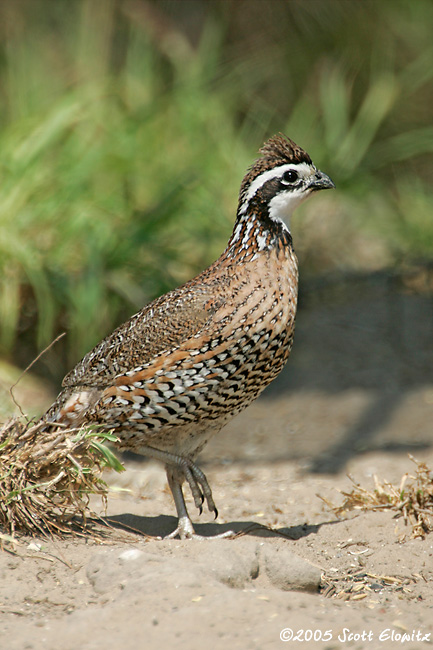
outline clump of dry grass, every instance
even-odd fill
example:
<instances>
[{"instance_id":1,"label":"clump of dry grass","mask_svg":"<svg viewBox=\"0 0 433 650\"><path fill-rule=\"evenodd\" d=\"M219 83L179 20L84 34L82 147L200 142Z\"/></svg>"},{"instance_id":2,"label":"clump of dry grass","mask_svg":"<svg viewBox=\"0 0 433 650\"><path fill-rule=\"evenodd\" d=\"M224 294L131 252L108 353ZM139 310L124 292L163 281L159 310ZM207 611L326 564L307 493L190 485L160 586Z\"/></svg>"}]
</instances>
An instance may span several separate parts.
<instances>
[{"instance_id":1,"label":"clump of dry grass","mask_svg":"<svg viewBox=\"0 0 433 650\"><path fill-rule=\"evenodd\" d=\"M353 510L396 510L395 518L403 517L405 524L411 526L410 538L423 537L433 531L433 473L426 464L417 460L410 455L408 457L415 463L416 467L414 476L406 473L402 478L398 488L385 480L379 480L377 476L374 476L375 489L366 489L349 477L354 485L351 492L340 491L344 498L343 504L336 506L328 500L321 497L336 516L341 517L347 512ZM407 535L401 535L402 542Z\"/></svg>"},{"instance_id":2,"label":"clump of dry grass","mask_svg":"<svg viewBox=\"0 0 433 650\"><path fill-rule=\"evenodd\" d=\"M44 423L29 423L21 418L13 418L0 427L0 527L12 536L16 532L35 535L62 536L68 534L80 534L89 529L89 515L95 516L89 509L90 494L99 494L105 504L108 487L101 477L102 470L108 466L118 471L125 469L104 443L117 440L112 434L88 428L72 429L57 427L49 431L43 431Z\"/></svg>"},{"instance_id":3,"label":"clump of dry grass","mask_svg":"<svg viewBox=\"0 0 433 650\"><path fill-rule=\"evenodd\" d=\"M367 598L374 598L376 594L384 592L410 595L412 591L411 586L423 577L419 574L414 574L409 577L401 577L375 574L359 568L352 568L347 571L343 570L332 575L328 574L323 574L320 590L321 594L325 597L338 599L346 601L350 600L353 601L363 600Z\"/></svg>"}]
</instances>

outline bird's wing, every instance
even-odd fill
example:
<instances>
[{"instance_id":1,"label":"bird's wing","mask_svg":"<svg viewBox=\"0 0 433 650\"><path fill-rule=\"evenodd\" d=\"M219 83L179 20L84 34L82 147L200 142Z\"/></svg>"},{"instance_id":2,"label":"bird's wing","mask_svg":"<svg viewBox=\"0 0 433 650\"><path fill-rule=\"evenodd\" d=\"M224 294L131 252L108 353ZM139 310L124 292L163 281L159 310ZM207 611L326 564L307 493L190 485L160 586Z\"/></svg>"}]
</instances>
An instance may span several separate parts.
<instances>
[{"instance_id":1,"label":"bird's wing","mask_svg":"<svg viewBox=\"0 0 433 650\"><path fill-rule=\"evenodd\" d=\"M153 301L102 341L78 363L76 367L64 377L62 387L67 387L91 385L95 387L105 387L109 381L117 375L149 362L159 354L173 350L201 330L212 317L217 307L212 297L216 294L206 285L197 285L191 290L187 284Z\"/></svg>"}]
</instances>

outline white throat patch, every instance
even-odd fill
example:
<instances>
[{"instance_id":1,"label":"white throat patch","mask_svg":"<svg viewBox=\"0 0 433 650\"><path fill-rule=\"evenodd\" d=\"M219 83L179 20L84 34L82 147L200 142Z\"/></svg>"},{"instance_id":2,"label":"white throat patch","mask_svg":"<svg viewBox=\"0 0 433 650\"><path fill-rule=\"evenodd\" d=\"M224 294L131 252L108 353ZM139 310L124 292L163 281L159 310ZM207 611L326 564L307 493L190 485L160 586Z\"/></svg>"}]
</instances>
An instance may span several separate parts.
<instances>
[{"instance_id":1,"label":"white throat patch","mask_svg":"<svg viewBox=\"0 0 433 650\"><path fill-rule=\"evenodd\" d=\"M308 198L309 192L304 189L306 188L300 188L300 189L284 192L278 194L272 198L269 204L269 218L274 221L281 221L288 226L289 226L291 216L296 207Z\"/></svg>"}]
</instances>

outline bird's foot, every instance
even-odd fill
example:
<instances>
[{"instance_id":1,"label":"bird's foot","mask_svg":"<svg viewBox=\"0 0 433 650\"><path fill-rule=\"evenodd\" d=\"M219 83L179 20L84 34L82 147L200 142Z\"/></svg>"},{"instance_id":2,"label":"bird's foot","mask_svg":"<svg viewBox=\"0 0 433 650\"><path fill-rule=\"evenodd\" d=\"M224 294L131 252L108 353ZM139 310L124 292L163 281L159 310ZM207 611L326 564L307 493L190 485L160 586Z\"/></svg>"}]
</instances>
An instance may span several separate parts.
<instances>
[{"instance_id":1,"label":"bird's foot","mask_svg":"<svg viewBox=\"0 0 433 650\"><path fill-rule=\"evenodd\" d=\"M190 458L166 451L159 450L150 446L146 446L140 450L143 454L155 459L160 460L166 464L167 475L169 482L175 501L179 517L183 516L184 507L182 495L175 496L173 491L175 484L181 485L183 478L186 480L191 490L195 505L201 514L203 511L203 503L206 501L209 511L214 513L216 519L218 515L218 511L213 500L211 489L204 473Z\"/></svg>"},{"instance_id":2,"label":"bird's foot","mask_svg":"<svg viewBox=\"0 0 433 650\"><path fill-rule=\"evenodd\" d=\"M171 533L163 538L165 540L174 539L178 536L181 539L193 539L203 541L203 540L224 539L228 539L233 537L237 534L233 531L225 531L219 534L210 536L203 536L196 533L192 523L188 516L179 517L177 528Z\"/></svg>"},{"instance_id":3,"label":"bird's foot","mask_svg":"<svg viewBox=\"0 0 433 650\"><path fill-rule=\"evenodd\" d=\"M202 515L204 501L206 501L209 511L214 513L215 519L218 517L218 511L214 502L211 489L204 473L195 463L188 459L184 458L180 464L182 468L185 478L189 485L194 501L195 505Z\"/></svg>"}]
</instances>

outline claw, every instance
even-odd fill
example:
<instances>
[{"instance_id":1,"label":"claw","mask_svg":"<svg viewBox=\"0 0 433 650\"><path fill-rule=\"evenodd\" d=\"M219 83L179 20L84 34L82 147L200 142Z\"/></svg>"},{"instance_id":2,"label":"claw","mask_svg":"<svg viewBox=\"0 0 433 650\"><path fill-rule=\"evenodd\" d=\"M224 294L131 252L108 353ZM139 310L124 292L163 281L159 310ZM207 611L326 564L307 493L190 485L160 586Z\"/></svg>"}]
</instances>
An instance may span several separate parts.
<instances>
[{"instance_id":1,"label":"claw","mask_svg":"<svg viewBox=\"0 0 433 650\"><path fill-rule=\"evenodd\" d=\"M184 475L190 487L194 500L195 505L201 515L202 509L202 505L204 501L204 495L202 491L199 486L199 484L193 470L194 465L191 467L185 463L183 469Z\"/></svg>"},{"instance_id":2,"label":"claw","mask_svg":"<svg viewBox=\"0 0 433 650\"><path fill-rule=\"evenodd\" d=\"M215 518L219 515L214 503L211 490L206 477L202 470L189 459L183 458L181 465L185 478L189 485L193 496L195 505L201 515L203 511L202 505L206 501L209 511L215 513Z\"/></svg>"}]
</instances>

